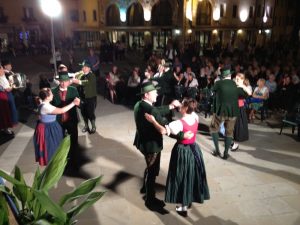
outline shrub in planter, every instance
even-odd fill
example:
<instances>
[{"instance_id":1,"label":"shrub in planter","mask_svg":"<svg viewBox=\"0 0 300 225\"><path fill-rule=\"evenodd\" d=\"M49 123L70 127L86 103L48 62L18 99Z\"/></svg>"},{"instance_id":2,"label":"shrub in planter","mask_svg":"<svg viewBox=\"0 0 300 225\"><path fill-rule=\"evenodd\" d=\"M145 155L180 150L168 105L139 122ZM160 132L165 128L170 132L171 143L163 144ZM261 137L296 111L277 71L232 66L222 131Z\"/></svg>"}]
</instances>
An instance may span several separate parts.
<instances>
[{"instance_id":1,"label":"shrub in planter","mask_svg":"<svg viewBox=\"0 0 300 225\"><path fill-rule=\"evenodd\" d=\"M0 217L3 218L3 222L7 221L8 215L7 216L8 211L3 203L5 199L3 195L4 194L14 202L18 212L16 216L16 219L20 225L30 224L31 225L70 225L76 223L75 217L91 206L103 196L105 192L94 191L95 187L100 183L101 176L87 180L82 183L71 192L61 196L60 201L57 203L53 201L49 195L49 191L60 179L63 174L67 161L70 144L70 140L69 136L64 139L53 157L42 173L38 168L36 171L32 185L27 184L24 179L23 174L16 165L13 176L0 169L0 177L2 177L11 184L11 188L5 185L0 185L0 206L1 212Z\"/></svg>"}]
</instances>

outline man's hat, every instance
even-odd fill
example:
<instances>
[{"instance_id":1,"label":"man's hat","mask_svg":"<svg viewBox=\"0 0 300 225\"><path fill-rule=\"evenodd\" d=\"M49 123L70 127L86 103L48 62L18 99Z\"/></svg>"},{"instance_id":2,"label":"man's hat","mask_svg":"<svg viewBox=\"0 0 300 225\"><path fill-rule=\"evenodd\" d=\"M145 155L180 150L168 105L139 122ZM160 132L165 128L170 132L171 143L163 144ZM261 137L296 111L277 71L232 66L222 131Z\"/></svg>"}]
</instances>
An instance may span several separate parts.
<instances>
[{"instance_id":1,"label":"man's hat","mask_svg":"<svg viewBox=\"0 0 300 225\"><path fill-rule=\"evenodd\" d=\"M221 77L223 77L223 78L228 76L232 74L233 73L230 68L231 67L226 66L228 67L224 67L221 71Z\"/></svg>"},{"instance_id":2,"label":"man's hat","mask_svg":"<svg viewBox=\"0 0 300 225\"><path fill-rule=\"evenodd\" d=\"M91 64L87 61L85 59L83 62L79 64L81 67L87 67L92 68Z\"/></svg>"},{"instance_id":3,"label":"man's hat","mask_svg":"<svg viewBox=\"0 0 300 225\"><path fill-rule=\"evenodd\" d=\"M141 85L141 90L140 95L142 95L151 91L160 89L159 87L155 87L152 82L146 82Z\"/></svg>"},{"instance_id":4,"label":"man's hat","mask_svg":"<svg viewBox=\"0 0 300 225\"><path fill-rule=\"evenodd\" d=\"M70 80L70 78L68 74L68 72L64 71L58 73L59 77L58 80L61 81L66 81Z\"/></svg>"}]
</instances>

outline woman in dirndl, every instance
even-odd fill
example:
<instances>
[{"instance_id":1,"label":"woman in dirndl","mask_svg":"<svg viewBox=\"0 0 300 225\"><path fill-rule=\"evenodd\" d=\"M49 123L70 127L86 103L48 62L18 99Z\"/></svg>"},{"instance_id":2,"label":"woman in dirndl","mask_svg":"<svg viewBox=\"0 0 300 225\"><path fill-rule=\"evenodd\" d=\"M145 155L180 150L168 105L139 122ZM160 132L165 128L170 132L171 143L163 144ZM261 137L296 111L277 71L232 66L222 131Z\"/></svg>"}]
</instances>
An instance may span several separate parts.
<instances>
[{"instance_id":1,"label":"woman in dirndl","mask_svg":"<svg viewBox=\"0 0 300 225\"><path fill-rule=\"evenodd\" d=\"M238 98L239 113L236 119L234 130L234 137L233 141L231 145L231 151L235 151L238 150L239 146L240 145L236 142L241 142L246 141L249 139L248 120L245 105L245 97L241 96ZM242 88L250 97L252 94L252 88L248 79L245 79L245 75L242 73L238 73L237 75L236 73L235 81L238 87Z\"/></svg>"},{"instance_id":2,"label":"woman in dirndl","mask_svg":"<svg viewBox=\"0 0 300 225\"><path fill-rule=\"evenodd\" d=\"M56 120L56 115L61 114L66 112L76 105L78 106L80 102L79 98L75 98L72 103L62 108L58 108L50 104L53 98L53 95L50 88L43 88L39 93L39 98L41 99L41 103L38 108L39 118L35 129L33 141L34 141L36 162L39 162L39 165L43 166L47 165L56 151L63 137L62 127L60 125Z\"/></svg>"},{"instance_id":3,"label":"woman in dirndl","mask_svg":"<svg viewBox=\"0 0 300 225\"><path fill-rule=\"evenodd\" d=\"M209 190L207 180L205 167L202 153L199 146L196 142L196 136L198 129L198 117L195 111L197 104L196 100L192 99L185 99L182 104L180 111L182 118L172 122L168 126L164 127L157 123L154 117L150 115L145 115L148 121L154 124L155 127L163 134L177 134L182 131L183 133L190 132L192 133L190 139L184 139L180 141L177 141L172 150L168 173L166 185L165 202L179 204L176 208L176 212L180 215L186 217L188 214L188 207L191 206L192 202L201 203L210 198Z\"/></svg>"},{"instance_id":4,"label":"woman in dirndl","mask_svg":"<svg viewBox=\"0 0 300 225\"><path fill-rule=\"evenodd\" d=\"M6 77L5 74L4 70L0 62L0 130L6 135L12 135L14 134L12 130L9 128L12 128L14 124L12 120L12 113L9 100L9 93L12 90Z\"/></svg>"}]
</instances>

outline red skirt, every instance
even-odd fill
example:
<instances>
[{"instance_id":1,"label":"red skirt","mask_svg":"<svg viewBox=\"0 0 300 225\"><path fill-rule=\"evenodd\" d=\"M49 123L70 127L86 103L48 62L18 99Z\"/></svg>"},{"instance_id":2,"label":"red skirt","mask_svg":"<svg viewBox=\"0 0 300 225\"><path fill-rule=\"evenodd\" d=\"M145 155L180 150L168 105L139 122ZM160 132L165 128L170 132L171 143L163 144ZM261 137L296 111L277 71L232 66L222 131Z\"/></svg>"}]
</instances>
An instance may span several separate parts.
<instances>
[{"instance_id":1,"label":"red skirt","mask_svg":"<svg viewBox=\"0 0 300 225\"><path fill-rule=\"evenodd\" d=\"M5 129L13 127L12 121L11 118L11 113L10 106L8 100L8 96L6 92L0 91L0 129Z\"/></svg>"}]
</instances>

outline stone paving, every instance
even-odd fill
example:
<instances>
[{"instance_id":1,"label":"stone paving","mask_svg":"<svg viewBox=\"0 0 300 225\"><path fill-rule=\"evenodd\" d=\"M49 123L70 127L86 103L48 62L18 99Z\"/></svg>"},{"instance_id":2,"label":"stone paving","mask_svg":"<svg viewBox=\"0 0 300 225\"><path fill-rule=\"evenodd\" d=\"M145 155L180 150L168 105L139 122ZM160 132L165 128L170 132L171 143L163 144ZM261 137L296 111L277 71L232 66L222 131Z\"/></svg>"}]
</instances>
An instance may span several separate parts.
<instances>
[{"instance_id":1,"label":"stone paving","mask_svg":"<svg viewBox=\"0 0 300 225\"><path fill-rule=\"evenodd\" d=\"M211 199L203 204L193 204L188 218L183 218L177 215L174 209L175 205L167 204L165 208L169 214L162 214L148 210L144 205L143 196L139 194L145 163L143 157L132 144L135 132L135 127L132 110L122 105L114 105L99 95L97 110L97 133L90 135L79 132L79 141L84 161L77 176L64 176L54 191L49 194L56 200L61 194L69 191L88 177L104 175L99 190L108 191L93 207L78 217L78 225L116 225L169 224L175 225L184 224L207 225L300 225L300 145L295 135L291 135L291 128L284 129L283 135L278 135L280 128L273 128L257 121L249 126L250 134L250 140L240 144L240 149L236 152L230 152L231 157L227 161L213 157L210 153L213 144L206 130L211 118L200 117L200 129L197 138L204 156L211 195ZM30 183L37 165L34 161L32 138L36 119L35 115L28 116L27 123L20 123L16 130L16 137L7 143L0 146L0 168L11 172L14 165L18 165L26 174L26 180ZM175 140L164 136L164 149L162 153L161 172L157 180L158 197L163 200L164 190L171 150ZM82 121L79 125L79 131L83 126Z\"/></svg>"}]
</instances>

